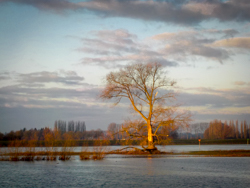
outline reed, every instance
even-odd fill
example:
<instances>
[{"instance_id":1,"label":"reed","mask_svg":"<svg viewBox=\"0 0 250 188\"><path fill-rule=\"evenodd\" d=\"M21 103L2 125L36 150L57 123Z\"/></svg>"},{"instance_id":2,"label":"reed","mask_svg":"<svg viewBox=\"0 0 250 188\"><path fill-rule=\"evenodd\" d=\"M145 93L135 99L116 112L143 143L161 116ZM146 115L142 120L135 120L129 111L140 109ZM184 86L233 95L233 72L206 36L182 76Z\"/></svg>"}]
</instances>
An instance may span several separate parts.
<instances>
[{"instance_id":1,"label":"reed","mask_svg":"<svg viewBox=\"0 0 250 188\"><path fill-rule=\"evenodd\" d=\"M107 154L108 150L105 140L104 141L96 140L94 145L95 145L93 149L93 153L92 158L94 160L102 160L105 156Z\"/></svg>"},{"instance_id":2,"label":"reed","mask_svg":"<svg viewBox=\"0 0 250 188\"><path fill-rule=\"evenodd\" d=\"M64 160L62 161L68 160L70 159L72 154L74 150L75 145L75 141L70 139L68 141L67 138L64 142L64 144L62 148L60 153L59 160Z\"/></svg>"},{"instance_id":3,"label":"reed","mask_svg":"<svg viewBox=\"0 0 250 188\"><path fill-rule=\"evenodd\" d=\"M21 141L15 140L13 141L9 144L8 149L9 160L12 161L19 161L20 159L20 155L22 152L22 147L21 149L22 144Z\"/></svg>"},{"instance_id":4,"label":"reed","mask_svg":"<svg viewBox=\"0 0 250 188\"><path fill-rule=\"evenodd\" d=\"M46 153L47 155L43 158L41 159L44 160L51 161L55 161L57 158L57 150L58 150L56 146L57 146L56 139L56 137L53 132L52 132L48 130L47 131L46 133L45 131L44 140L45 138Z\"/></svg>"},{"instance_id":5,"label":"reed","mask_svg":"<svg viewBox=\"0 0 250 188\"><path fill-rule=\"evenodd\" d=\"M36 156L35 145L36 147L36 141L34 140L29 140L27 145L24 150L26 150L22 153L23 155L20 160L25 161L33 161Z\"/></svg>"},{"instance_id":6,"label":"reed","mask_svg":"<svg viewBox=\"0 0 250 188\"><path fill-rule=\"evenodd\" d=\"M84 143L81 149L81 153L79 155L80 160L88 160L92 157L90 157L91 155L88 148L88 144L86 143Z\"/></svg>"}]
</instances>

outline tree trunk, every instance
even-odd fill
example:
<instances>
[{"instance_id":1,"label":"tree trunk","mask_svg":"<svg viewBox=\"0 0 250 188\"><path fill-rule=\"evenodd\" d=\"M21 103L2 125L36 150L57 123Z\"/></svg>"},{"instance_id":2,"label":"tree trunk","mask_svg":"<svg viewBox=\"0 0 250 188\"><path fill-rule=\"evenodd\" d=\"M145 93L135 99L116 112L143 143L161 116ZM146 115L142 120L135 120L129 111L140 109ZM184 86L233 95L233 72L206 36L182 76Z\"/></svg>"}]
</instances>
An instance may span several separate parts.
<instances>
[{"instance_id":1,"label":"tree trunk","mask_svg":"<svg viewBox=\"0 0 250 188\"><path fill-rule=\"evenodd\" d=\"M156 149L153 139L152 130L152 126L150 121L147 122L148 132L148 148L147 149L151 150L155 150Z\"/></svg>"}]
</instances>

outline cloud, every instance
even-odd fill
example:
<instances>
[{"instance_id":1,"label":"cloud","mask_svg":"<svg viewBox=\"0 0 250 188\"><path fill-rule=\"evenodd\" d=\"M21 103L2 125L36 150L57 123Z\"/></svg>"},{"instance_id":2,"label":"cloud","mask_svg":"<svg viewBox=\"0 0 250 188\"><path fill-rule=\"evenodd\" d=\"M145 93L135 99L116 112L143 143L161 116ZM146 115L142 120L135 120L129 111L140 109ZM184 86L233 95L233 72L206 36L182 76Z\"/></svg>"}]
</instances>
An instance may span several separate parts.
<instances>
[{"instance_id":1,"label":"cloud","mask_svg":"<svg viewBox=\"0 0 250 188\"><path fill-rule=\"evenodd\" d=\"M183 5L186 9L191 11L192 12L201 13L205 18L206 19L212 18L217 19L221 21L249 21L250 17L249 9L250 7L250 2L246 0L229 0L225 1L217 0L211 0L207 1L201 1L203 2L195 1L187 1L189 2Z\"/></svg>"},{"instance_id":2,"label":"cloud","mask_svg":"<svg viewBox=\"0 0 250 188\"><path fill-rule=\"evenodd\" d=\"M206 33L211 34L222 34L222 38L231 38L240 33L238 32L240 31L238 31L234 29L226 29L222 30L212 29L208 29L206 30L202 30Z\"/></svg>"},{"instance_id":3,"label":"cloud","mask_svg":"<svg viewBox=\"0 0 250 188\"><path fill-rule=\"evenodd\" d=\"M123 116L127 116L127 109L123 106L110 109L109 107L109 103L104 103L97 100L101 89L98 86L82 84L75 87L59 88L58 83L68 83L69 80L83 80L78 78L74 72L70 71L60 71L55 74L52 72L44 74L44 72L24 74L15 73L13 81L16 81L16 85L11 85L0 88L0 128L1 132L5 131L16 130L24 128L41 128L46 126L53 127L54 121L60 119L68 121L71 120L78 120L85 121L88 130L92 129L101 128L105 130L107 126L110 122L114 122L121 123ZM53 82L57 83L56 87L49 87L42 84L44 83L49 83ZM32 87L38 83L39 87ZM66 77L66 79L62 79L61 77ZM43 78L47 76L50 78Z\"/></svg>"},{"instance_id":4,"label":"cloud","mask_svg":"<svg viewBox=\"0 0 250 188\"><path fill-rule=\"evenodd\" d=\"M234 84L235 85L241 86L250 85L250 82L246 83L248 82L240 81L235 81Z\"/></svg>"},{"instance_id":5,"label":"cloud","mask_svg":"<svg viewBox=\"0 0 250 188\"><path fill-rule=\"evenodd\" d=\"M203 121L209 122L215 119L221 120L224 121L226 120L227 122L231 120L237 121L236 120L240 121L244 121L245 119L249 124L250 120L250 113L222 113L218 112L208 113L202 113L198 111L196 112L194 112L194 117L197 123L198 122L205 122Z\"/></svg>"},{"instance_id":6,"label":"cloud","mask_svg":"<svg viewBox=\"0 0 250 188\"><path fill-rule=\"evenodd\" d=\"M208 108L214 109L229 108L235 107L239 108L250 107L250 95L249 88L235 89L217 89L207 88L201 87L203 88L186 88L185 90L186 92L182 92L179 97L178 97L183 104L183 105L188 106L201 106L199 107L205 106ZM186 91L190 91L193 93L186 93L188 92Z\"/></svg>"},{"instance_id":7,"label":"cloud","mask_svg":"<svg viewBox=\"0 0 250 188\"><path fill-rule=\"evenodd\" d=\"M101 13L106 16L126 17L145 20L159 21L185 25L196 24L201 22L205 20L217 19L221 21L248 21L250 18L249 7L250 9L250 2L245 0L236 0L222 1L216 0L199 2L194 0L184 1L173 1L169 0L157 1L148 1L132 0L128 1L110 0L92 0L94 1L80 2L79 4L86 8L95 12Z\"/></svg>"},{"instance_id":8,"label":"cloud","mask_svg":"<svg viewBox=\"0 0 250 188\"><path fill-rule=\"evenodd\" d=\"M234 54L230 45L226 45L227 43L237 44L235 42L227 42L230 41L238 41L239 38L231 38L240 33L234 29L215 30L217 29L205 29L189 30L171 33L167 32L158 34L145 39L141 40L134 34L124 29L118 29L116 30L108 30L92 31L89 36L81 39L83 46L78 48L77 51L85 54L85 56L82 60L82 64L96 64L107 68L114 67L120 67L127 63L146 62L159 62L166 66L178 66L177 61L185 61L190 59L194 60L195 59L202 58L215 61L222 63L230 59ZM237 42L238 46L243 46L247 47L248 43L248 40L241 40L241 43Z\"/></svg>"},{"instance_id":9,"label":"cloud","mask_svg":"<svg viewBox=\"0 0 250 188\"><path fill-rule=\"evenodd\" d=\"M106 1L98 0L94 0L92 1L83 2L77 3L85 8L86 8L95 12L100 13L106 16L115 17L127 17L137 19L156 21L170 22L184 25L197 23L201 21L204 16L198 12L194 12L187 9L183 9L182 5L178 4L178 5L173 2L167 1L149 1L131 0L127 1L111 0L104 0Z\"/></svg>"},{"instance_id":10,"label":"cloud","mask_svg":"<svg viewBox=\"0 0 250 188\"><path fill-rule=\"evenodd\" d=\"M140 51L140 45L135 41L137 37L136 35L130 33L126 30L122 29L118 29L116 30L107 30L93 31L92 34L95 38L83 38L82 37L81 42L83 42L84 46L83 48L78 48L77 51L85 52L100 55L108 55L110 54L120 56L124 53L135 53Z\"/></svg>"},{"instance_id":11,"label":"cloud","mask_svg":"<svg viewBox=\"0 0 250 188\"><path fill-rule=\"evenodd\" d=\"M227 33L227 31L217 30L207 30L201 31L192 30L188 31L184 31L175 33L163 33L150 37L154 40L158 41L166 46L161 49L162 53L167 55L170 56L175 56L185 58L188 56L196 56L215 60L221 62L225 60L229 59L230 55L228 51L224 49L216 47L211 46L211 44L217 39L213 38L208 38L205 34L211 33L212 32L215 34Z\"/></svg>"},{"instance_id":12,"label":"cloud","mask_svg":"<svg viewBox=\"0 0 250 188\"><path fill-rule=\"evenodd\" d=\"M90 58L84 58L83 60L83 64L88 63L97 64L101 66L103 66L107 68L117 67L121 67L123 65L120 63L125 62L142 62L144 63L157 62L161 63L164 66L168 66L173 67L178 66L178 63L173 61L170 61L164 58L158 57L157 56L153 57L148 54L142 53L138 53L140 54L136 54L124 56L113 56L107 57L109 56L104 57Z\"/></svg>"},{"instance_id":13,"label":"cloud","mask_svg":"<svg viewBox=\"0 0 250 188\"><path fill-rule=\"evenodd\" d=\"M232 106L232 101L231 101L225 97L216 95L208 94L195 94L185 93L181 93L179 97L178 97L185 107L186 106L205 106L209 108L223 108L227 107Z\"/></svg>"},{"instance_id":14,"label":"cloud","mask_svg":"<svg viewBox=\"0 0 250 188\"><path fill-rule=\"evenodd\" d=\"M43 87L37 88L26 86L22 82L22 84L7 86L0 88L0 118L1 130L20 129L24 127L29 128L49 126L53 126L54 121L58 119L69 120L82 120L87 122L88 129L102 127L104 130L110 122L120 122L128 116L129 112L127 106L128 105L127 101L123 101L122 104L114 108L109 108L109 104L97 101L97 97L100 92L100 88L96 86L85 86L74 88ZM222 115L224 111L229 108L238 108L237 112L242 111L248 113L250 105L250 92L249 88L233 89L229 90L221 89L219 90L211 88L187 88L182 93L181 91L177 99L184 107L191 107L191 109L203 108L195 114L199 116L199 117L211 114L212 112L219 111ZM65 71L67 75L73 75L75 74ZM185 93L190 91L195 92L196 93ZM218 116L211 116L212 119ZM238 116L234 112L235 117ZM16 113L15 117L12 116ZM223 115L218 118L224 117ZM5 126L7 123L9 126Z\"/></svg>"},{"instance_id":15,"label":"cloud","mask_svg":"<svg viewBox=\"0 0 250 188\"><path fill-rule=\"evenodd\" d=\"M5 97L6 98L14 97L21 98L25 98L24 102L25 100L26 102L26 98L41 99L45 98L50 99L60 99L65 98L72 99L77 98L82 99L86 98L86 100L92 99L96 98L99 92L99 88L92 86L91 88L90 86L86 88L71 88L73 89L67 88L59 88L55 87L49 88L39 88L25 87L22 85L10 85L12 86L7 86L0 88L1 96Z\"/></svg>"},{"instance_id":16,"label":"cloud","mask_svg":"<svg viewBox=\"0 0 250 188\"><path fill-rule=\"evenodd\" d=\"M95 0L83 1L76 3L64 0L38 0L34 1L28 0L1 0L0 2L10 2L29 5L44 10L51 10L57 12L61 12L67 10L86 10L91 11L99 15L109 17L122 17L152 21L158 21L184 25L197 24L206 20L217 19L221 21L249 21L250 17L250 2L246 0L230 0L226 1L216 0L203 1L191 0L184 1L162 0L158 1L144 0L146 1L138 0L130 0L126 1L116 0Z\"/></svg>"},{"instance_id":17,"label":"cloud","mask_svg":"<svg viewBox=\"0 0 250 188\"><path fill-rule=\"evenodd\" d=\"M77 4L69 2L70 1L64 0L0 0L0 3L5 3L9 2L21 4L29 5L37 8L43 10L48 10L53 11L59 13L60 13L66 10L75 10L81 8Z\"/></svg>"},{"instance_id":18,"label":"cloud","mask_svg":"<svg viewBox=\"0 0 250 188\"><path fill-rule=\"evenodd\" d=\"M223 30L224 35L225 33L224 38L233 37L237 34L239 34L239 31L238 31L234 29L225 29L227 30Z\"/></svg>"},{"instance_id":19,"label":"cloud","mask_svg":"<svg viewBox=\"0 0 250 188\"><path fill-rule=\"evenodd\" d=\"M102 130L106 130L108 125L112 122L121 123L125 118L127 114L127 110L123 108L118 107L114 108L109 108L106 106L100 106L96 105L90 106L82 104L79 108L68 108L64 107L58 108L36 108L14 107L15 108L1 107L0 110L0 129L2 133L11 131L12 130L19 130L24 128L28 129L35 128L39 129L41 128L48 127L53 128L55 120L59 120L70 121L72 120L77 121L85 121L87 130L101 128Z\"/></svg>"},{"instance_id":20,"label":"cloud","mask_svg":"<svg viewBox=\"0 0 250 188\"><path fill-rule=\"evenodd\" d=\"M111 30L106 30L94 31L93 33L97 36L101 38L105 38L110 41L116 41L120 43L133 44L133 43L132 39L136 39L137 37L137 35L129 33L127 30L123 29L118 29L113 31Z\"/></svg>"},{"instance_id":21,"label":"cloud","mask_svg":"<svg viewBox=\"0 0 250 188\"><path fill-rule=\"evenodd\" d=\"M224 47L237 48L246 49L250 49L250 37L237 37L239 38L234 38L221 40L214 42L213 45L217 47Z\"/></svg>"},{"instance_id":22,"label":"cloud","mask_svg":"<svg viewBox=\"0 0 250 188\"><path fill-rule=\"evenodd\" d=\"M115 30L109 30L93 31L91 34L93 35L89 38L82 38L81 40L83 43L83 47L77 49L77 51L87 54L87 57L82 58L82 64L97 64L103 66L107 68L114 67L120 67L124 65L124 63L131 63L142 62L142 61L146 63L151 62L159 62L166 66L178 66L178 63L172 60L167 59L164 55L156 50L149 44L145 44L144 41L138 40L137 36L124 29L119 29Z\"/></svg>"},{"instance_id":23,"label":"cloud","mask_svg":"<svg viewBox=\"0 0 250 188\"><path fill-rule=\"evenodd\" d=\"M3 81L11 79L10 74L9 72L0 72L0 81Z\"/></svg>"},{"instance_id":24,"label":"cloud","mask_svg":"<svg viewBox=\"0 0 250 188\"><path fill-rule=\"evenodd\" d=\"M250 2L246 0L231 0L223 2L219 1L215 2L216 6L213 11L212 14L214 14L213 17L217 18L222 21L229 21L233 20L238 21L249 21L250 17L249 9L250 7Z\"/></svg>"},{"instance_id":25,"label":"cloud","mask_svg":"<svg viewBox=\"0 0 250 188\"><path fill-rule=\"evenodd\" d=\"M72 102L76 105L78 102L79 104L84 102L89 103L93 102L96 98L99 92L99 88L96 86L88 84L81 82L85 79L82 77L77 75L77 72L61 70L56 72L52 72L44 71L25 74L6 72L11 77L13 77L12 81L12 85L8 85L0 88L0 106L17 107L15 106L30 107L37 107L41 108L48 107L55 107L56 103L62 105L66 102ZM73 87L64 87L66 86L75 86ZM56 107L59 107L58 104Z\"/></svg>"},{"instance_id":26,"label":"cloud","mask_svg":"<svg viewBox=\"0 0 250 188\"><path fill-rule=\"evenodd\" d=\"M234 85L240 85L238 86L246 85L248 83L241 81L238 81L234 82Z\"/></svg>"},{"instance_id":27,"label":"cloud","mask_svg":"<svg viewBox=\"0 0 250 188\"><path fill-rule=\"evenodd\" d=\"M81 83L84 79L83 77L76 75L78 74L74 71L67 71L61 70L58 72L51 72L47 71L37 72L25 74L19 74L17 78L18 83L27 84L48 83L59 83L67 85L76 85Z\"/></svg>"}]
</instances>

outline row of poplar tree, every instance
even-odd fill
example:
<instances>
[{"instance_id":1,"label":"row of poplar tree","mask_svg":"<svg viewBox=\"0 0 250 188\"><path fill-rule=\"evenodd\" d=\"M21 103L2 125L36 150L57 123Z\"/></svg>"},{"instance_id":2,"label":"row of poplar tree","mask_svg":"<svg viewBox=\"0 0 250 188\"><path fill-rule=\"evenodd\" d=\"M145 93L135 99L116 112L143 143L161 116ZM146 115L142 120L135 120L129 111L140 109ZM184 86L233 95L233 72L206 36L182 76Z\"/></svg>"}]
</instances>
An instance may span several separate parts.
<instances>
[{"instance_id":1,"label":"row of poplar tree","mask_svg":"<svg viewBox=\"0 0 250 188\"><path fill-rule=\"evenodd\" d=\"M85 132L86 130L86 126L84 121L68 121L68 124L66 121L58 120L56 122L55 120L54 126L54 130L57 130L62 132L63 133L72 131L73 132ZM66 126L67 124L68 126ZM67 127L67 129L65 128Z\"/></svg>"},{"instance_id":2,"label":"row of poplar tree","mask_svg":"<svg viewBox=\"0 0 250 188\"><path fill-rule=\"evenodd\" d=\"M228 138L237 139L246 139L250 137L250 128L246 121L244 121L238 122L238 120L234 121L232 120L228 121L230 122L226 121L223 123L222 124L221 120L213 120L215 121L211 121L208 128L204 131L204 138L207 139L230 139Z\"/></svg>"}]
</instances>

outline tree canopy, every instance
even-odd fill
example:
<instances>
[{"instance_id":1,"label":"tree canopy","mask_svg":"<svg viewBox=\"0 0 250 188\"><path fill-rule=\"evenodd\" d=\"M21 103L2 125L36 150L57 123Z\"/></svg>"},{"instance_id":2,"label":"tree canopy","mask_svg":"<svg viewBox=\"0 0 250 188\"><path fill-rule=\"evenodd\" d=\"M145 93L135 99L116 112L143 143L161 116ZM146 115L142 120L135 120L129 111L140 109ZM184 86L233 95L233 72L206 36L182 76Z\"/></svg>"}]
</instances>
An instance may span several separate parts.
<instances>
[{"instance_id":1,"label":"tree canopy","mask_svg":"<svg viewBox=\"0 0 250 188\"><path fill-rule=\"evenodd\" d=\"M186 126L190 120L190 114L186 112L178 112L177 109L178 105L173 105L172 102L176 97L176 93L170 89L175 86L176 82L167 78L162 65L158 63L152 63L144 64L141 63L137 64L132 64L120 69L118 72L113 72L109 73L106 77L106 86L102 91L100 97L104 99L115 99L115 104L118 104L121 100L123 98L129 99L131 105L135 112L139 114L142 119L142 123L137 123L134 126L131 122L127 127L139 127L141 131L146 129L147 133L148 149L155 149L155 144L158 139L154 138L159 138L159 134L161 127L166 126ZM128 130L127 128L127 133L130 134ZM125 132L126 131L126 127L124 127ZM131 135L132 136L137 134Z\"/></svg>"}]
</instances>

